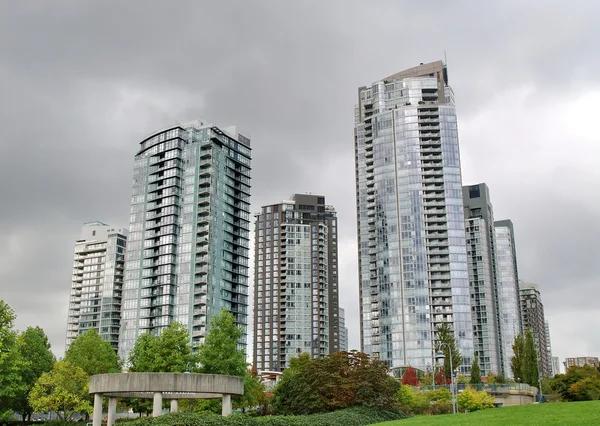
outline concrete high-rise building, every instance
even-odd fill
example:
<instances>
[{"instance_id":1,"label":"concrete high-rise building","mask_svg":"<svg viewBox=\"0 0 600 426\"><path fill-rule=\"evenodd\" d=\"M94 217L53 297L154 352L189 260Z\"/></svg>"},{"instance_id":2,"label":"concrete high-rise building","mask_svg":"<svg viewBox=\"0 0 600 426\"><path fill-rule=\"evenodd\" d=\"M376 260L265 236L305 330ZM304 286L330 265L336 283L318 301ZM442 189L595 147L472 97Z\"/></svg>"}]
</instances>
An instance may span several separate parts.
<instances>
[{"instance_id":1,"label":"concrete high-rise building","mask_svg":"<svg viewBox=\"0 0 600 426\"><path fill-rule=\"evenodd\" d=\"M359 271L361 350L379 358L393 368L413 367L425 371L435 363L435 332L442 323L451 326L464 359L459 370L467 371L473 357L473 332L470 307L459 148L456 113L453 93L448 83L447 68L440 60L405 70L377 81L370 86L358 88L358 104L355 109L355 154Z\"/></svg>"},{"instance_id":2,"label":"concrete high-rise building","mask_svg":"<svg viewBox=\"0 0 600 426\"><path fill-rule=\"evenodd\" d=\"M499 315L497 279L496 268L496 248L493 210L488 187L485 183L463 187L463 196L467 254L469 273L471 309L473 326L473 341L475 353L478 357L482 375L486 376L491 373L500 373L504 374L503 347L501 339L501 327Z\"/></svg>"},{"instance_id":3,"label":"concrete high-rise building","mask_svg":"<svg viewBox=\"0 0 600 426\"><path fill-rule=\"evenodd\" d=\"M528 329L532 330L537 352L540 377L550 377L551 373L547 355L547 347L544 310L539 290L536 285L521 281L519 284L520 290L520 297L523 326L524 330Z\"/></svg>"},{"instance_id":4,"label":"concrete high-rise building","mask_svg":"<svg viewBox=\"0 0 600 426\"><path fill-rule=\"evenodd\" d=\"M348 328L346 327L345 316L345 311L343 308L339 308L339 326L340 346L338 350L348 352Z\"/></svg>"},{"instance_id":5,"label":"concrete high-rise building","mask_svg":"<svg viewBox=\"0 0 600 426\"><path fill-rule=\"evenodd\" d=\"M290 359L304 352L316 358L339 351L339 319L337 221L335 209L325 204L325 197L311 194L294 194L289 201L262 207L261 212L256 215L255 240L254 352L253 364L260 371L281 371L289 366Z\"/></svg>"},{"instance_id":6,"label":"concrete high-rise building","mask_svg":"<svg viewBox=\"0 0 600 426\"><path fill-rule=\"evenodd\" d=\"M187 124L170 126L151 135L142 141L134 162L132 201L123 298L120 354L125 360L139 334L147 332L157 335L175 320L189 329L193 347L200 345L205 337L210 319L224 309L231 311L244 332L240 345L245 348L248 319L248 284L250 197L250 169L251 155L250 140L233 127L221 129L211 124L198 120Z\"/></svg>"},{"instance_id":7,"label":"concrete high-rise building","mask_svg":"<svg viewBox=\"0 0 600 426\"><path fill-rule=\"evenodd\" d=\"M115 228L101 222L90 222L84 224L81 234L75 245L72 282L68 314L66 344L67 349L77 336L92 328L97 330L103 340L110 342L114 349L118 349L121 315L121 305L127 235L127 230Z\"/></svg>"},{"instance_id":8,"label":"concrete high-rise building","mask_svg":"<svg viewBox=\"0 0 600 426\"><path fill-rule=\"evenodd\" d=\"M547 345L546 350L546 355L548 359L549 369L550 371L549 376L552 377L558 373L554 372L553 365L553 359L551 343L550 330L548 321L546 319L545 324L545 326L546 344Z\"/></svg>"},{"instance_id":9,"label":"concrete high-rise building","mask_svg":"<svg viewBox=\"0 0 600 426\"><path fill-rule=\"evenodd\" d=\"M503 371L506 376L512 378L511 360L514 355L512 347L516 336L523 332L521 309L519 294L519 282L514 231L513 223L509 220L501 220L494 223L496 246L496 259L497 289L501 339L504 367Z\"/></svg>"}]
</instances>

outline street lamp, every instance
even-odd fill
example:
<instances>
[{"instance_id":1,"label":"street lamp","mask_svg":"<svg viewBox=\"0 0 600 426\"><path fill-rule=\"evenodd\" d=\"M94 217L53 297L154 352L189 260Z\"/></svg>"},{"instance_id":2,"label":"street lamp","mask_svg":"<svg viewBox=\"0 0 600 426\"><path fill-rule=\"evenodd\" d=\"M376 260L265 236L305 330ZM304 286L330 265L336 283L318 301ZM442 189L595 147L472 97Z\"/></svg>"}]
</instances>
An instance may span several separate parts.
<instances>
[{"instance_id":1,"label":"street lamp","mask_svg":"<svg viewBox=\"0 0 600 426\"><path fill-rule=\"evenodd\" d=\"M186 365L186 371L184 373L190 374L191 373L190 370L190 364L193 364L190 362L189 361Z\"/></svg>"},{"instance_id":2,"label":"street lamp","mask_svg":"<svg viewBox=\"0 0 600 426\"><path fill-rule=\"evenodd\" d=\"M520 382L521 384L520 380L522 380L518 377L516 378L518 385L519 401L519 405L521 405L521 387Z\"/></svg>"},{"instance_id":3,"label":"street lamp","mask_svg":"<svg viewBox=\"0 0 600 426\"><path fill-rule=\"evenodd\" d=\"M456 414L457 410L455 404L454 380L454 378L452 360L451 346L447 343L442 342L438 344L440 348L444 346L448 348L450 367L451 389L451 393L453 410L453 414ZM445 357L444 353L440 351L437 355L441 358L445 358Z\"/></svg>"}]
</instances>

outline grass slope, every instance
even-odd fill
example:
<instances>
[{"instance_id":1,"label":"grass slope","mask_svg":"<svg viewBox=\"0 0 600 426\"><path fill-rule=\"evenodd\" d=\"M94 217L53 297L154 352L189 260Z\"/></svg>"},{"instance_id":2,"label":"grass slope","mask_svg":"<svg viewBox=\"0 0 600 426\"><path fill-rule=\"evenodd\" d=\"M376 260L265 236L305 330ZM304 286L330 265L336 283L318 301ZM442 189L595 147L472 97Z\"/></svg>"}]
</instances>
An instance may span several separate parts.
<instances>
[{"instance_id":1,"label":"grass slope","mask_svg":"<svg viewBox=\"0 0 600 426\"><path fill-rule=\"evenodd\" d=\"M511 407L505 407L470 413L463 413L454 415L418 416L405 420L377 423L377 426L419 426L424 425L433 426L442 425L479 426L483 425L487 426L500 425L506 426L511 425L532 425L549 426L560 425L595 426L600 425L600 401L558 403L527 405Z\"/></svg>"}]
</instances>

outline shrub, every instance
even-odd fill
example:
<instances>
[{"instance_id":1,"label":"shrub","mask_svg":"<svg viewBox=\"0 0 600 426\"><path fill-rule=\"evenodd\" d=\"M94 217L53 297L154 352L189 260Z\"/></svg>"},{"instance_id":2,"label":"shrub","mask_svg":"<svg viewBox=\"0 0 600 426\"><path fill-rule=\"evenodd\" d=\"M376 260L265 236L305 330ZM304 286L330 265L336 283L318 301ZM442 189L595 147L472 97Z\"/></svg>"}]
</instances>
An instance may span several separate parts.
<instances>
[{"instance_id":1,"label":"shrub","mask_svg":"<svg viewBox=\"0 0 600 426\"><path fill-rule=\"evenodd\" d=\"M353 407L329 413L301 416L276 416L252 417L245 415L235 415L224 417L209 413L205 414L187 413L168 414L154 418L149 417L139 418L126 424L130 426L360 426L387 421L403 419L407 416L399 411L365 408L367 407Z\"/></svg>"},{"instance_id":2,"label":"shrub","mask_svg":"<svg viewBox=\"0 0 600 426\"><path fill-rule=\"evenodd\" d=\"M600 399L600 380L595 378L589 377L578 381L570 386L569 391L574 401L585 401L596 400Z\"/></svg>"},{"instance_id":3,"label":"shrub","mask_svg":"<svg viewBox=\"0 0 600 426\"><path fill-rule=\"evenodd\" d=\"M473 388L468 386L465 390L458 395L458 406L460 411L467 412L471 412L491 408L495 407L494 406L495 399L486 392L484 391L478 391Z\"/></svg>"}]
</instances>

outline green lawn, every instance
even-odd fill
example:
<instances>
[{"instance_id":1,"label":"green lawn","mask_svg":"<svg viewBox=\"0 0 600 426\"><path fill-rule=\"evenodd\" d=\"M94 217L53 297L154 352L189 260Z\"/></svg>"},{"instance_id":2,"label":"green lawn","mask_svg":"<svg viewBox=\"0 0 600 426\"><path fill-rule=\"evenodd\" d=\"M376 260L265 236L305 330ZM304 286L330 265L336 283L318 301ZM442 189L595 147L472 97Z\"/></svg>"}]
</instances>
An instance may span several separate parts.
<instances>
[{"instance_id":1,"label":"green lawn","mask_svg":"<svg viewBox=\"0 0 600 426\"><path fill-rule=\"evenodd\" d=\"M560 425L595 426L600 425L600 401L591 401L589 402L551 403L497 408L478 412L433 416L416 416L410 419L380 423L376 426L419 426L423 425L432 426L440 425L481 426L501 425L505 426L520 425L534 425L547 426Z\"/></svg>"}]
</instances>

